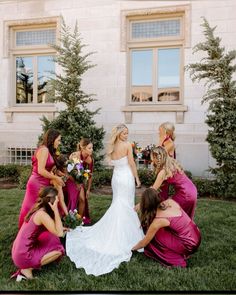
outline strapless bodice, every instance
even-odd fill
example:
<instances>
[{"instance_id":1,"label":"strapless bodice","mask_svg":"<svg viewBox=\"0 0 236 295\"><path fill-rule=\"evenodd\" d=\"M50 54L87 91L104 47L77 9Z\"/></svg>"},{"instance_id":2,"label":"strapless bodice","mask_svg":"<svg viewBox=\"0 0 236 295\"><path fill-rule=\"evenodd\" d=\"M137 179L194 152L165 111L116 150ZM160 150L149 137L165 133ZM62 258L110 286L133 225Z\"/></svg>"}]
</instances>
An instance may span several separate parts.
<instances>
[{"instance_id":1,"label":"strapless bodice","mask_svg":"<svg viewBox=\"0 0 236 295\"><path fill-rule=\"evenodd\" d=\"M115 167L120 167L127 166L128 164L128 158L129 157L125 156L121 158L116 160L111 160L111 164Z\"/></svg>"}]
</instances>

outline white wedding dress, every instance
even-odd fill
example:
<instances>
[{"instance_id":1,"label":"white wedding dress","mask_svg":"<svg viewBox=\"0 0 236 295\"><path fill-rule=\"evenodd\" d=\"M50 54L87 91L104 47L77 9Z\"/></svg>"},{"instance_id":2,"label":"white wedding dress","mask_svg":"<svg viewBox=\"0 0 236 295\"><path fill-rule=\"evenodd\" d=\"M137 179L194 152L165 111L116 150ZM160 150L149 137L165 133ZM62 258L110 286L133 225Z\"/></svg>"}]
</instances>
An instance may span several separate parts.
<instances>
[{"instance_id":1,"label":"white wedding dress","mask_svg":"<svg viewBox=\"0 0 236 295\"><path fill-rule=\"evenodd\" d=\"M97 276L111 272L114 268L118 268L119 264L124 261L128 262L131 258L132 254L131 250L134 245L144 237L137 214L134 209L135 187L135 181L129 165L127 156L126 156L118 160L111 160L114 167L112 182L113 197L111 205L102 218L95 224L93 226L85 227L80 226L73 230L67 233L66 242L66 252L70 259L75 263L77 268L84 268L86 273Z\"/></svg>"}]
</instances>

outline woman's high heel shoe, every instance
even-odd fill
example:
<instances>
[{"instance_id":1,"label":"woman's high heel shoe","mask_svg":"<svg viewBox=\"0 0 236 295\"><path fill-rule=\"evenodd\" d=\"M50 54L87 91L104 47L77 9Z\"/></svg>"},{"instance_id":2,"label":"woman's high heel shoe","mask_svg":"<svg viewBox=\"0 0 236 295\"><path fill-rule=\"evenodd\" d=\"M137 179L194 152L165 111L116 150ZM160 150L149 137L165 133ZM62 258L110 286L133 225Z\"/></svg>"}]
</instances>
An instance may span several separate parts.
<instances>
[{"instance_id":1,"label":"woman's high heel shoe","mask_svg":"<svg viewBox=\"0 0 236 295\"><path fill-rule=\"evenodd\" d=\"M19 282L23 280L28 280L28 278L24 275L22 274L20 269L18 270L10 277L11 279L16 278L16 282Z\"/></svg>"}]
</instances>

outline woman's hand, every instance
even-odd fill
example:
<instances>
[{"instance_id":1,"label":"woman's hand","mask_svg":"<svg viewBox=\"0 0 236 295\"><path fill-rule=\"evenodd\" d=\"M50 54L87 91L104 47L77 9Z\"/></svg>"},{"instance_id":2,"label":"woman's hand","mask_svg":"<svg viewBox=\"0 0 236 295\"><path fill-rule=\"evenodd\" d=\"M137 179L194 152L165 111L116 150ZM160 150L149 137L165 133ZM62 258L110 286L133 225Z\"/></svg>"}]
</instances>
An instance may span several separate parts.
<instances>
[{"instance_id":1,"label":"woman's hand","mask_svg":"<svg viewBox=\"0 0 236 295\"><path fill-rule=\"evenodd\" d=\"M53 212L58 211L58 205L59 199L57 195L55 198L55 200L53 204L50 202L48 203L53 211Z\"/></svg>"},{"instance_id":2,"label":"woman's hand","mask_svg":"<svg viewBox=\"0 0 236 295\"><path fill-rule=\"evenodd\" d=\"M57 176L56 175L54 179L55 181L58 186L63 186L61 187L65 186L65 184L61 177Z\"/></svg>"},{"instance_id":3,"label":"woman's hand","mask_svg":"<svg viewBox=\"0 0 236 295\"><path fill-rule=\"evenodd\" d=\"M65 233L70 231L70 228L66 227L63 227L63 232L65 232Z\"/></svg>"},{"instance_id":4,"label":"woman's hand","mask_svg":"<svg viewBox=\"0 0 236 295\"><path fill-rule=\"evenodd\" d=\"M140 203L139 203L135 205L134 209L136 212L140 211Z\"/></svg>"},{"instance_id":5,"label":"woman's hand","mask_svg":"<svg viewBox=\"0 0 236 295\"><path fill-rule=\"evenodd\" d=\"M65 173L61 172L63 171L58 170L57 173L57 175L61 177L65 176Z\"/></svg>"},{"instance_id":6,"label":"woman's hand","mask_svg":"<svg viewBox=\"0 0 236 295\"><path fill-rule=\"evenodd\" d=\"M136 182L137 186L135 187L140 188L141 187L141 183L139 179L140 178L136 178Z\"/></svg>"},{"instance_id":7,"label":"woman's hand","mask_svg":"<svg viewBox=\"0 0 236 295\"><path fill-rule=\"evenodd\" d=\"M89 199L90 194L90 190L87 190L86 193L86 199Z\"/></svg>"}]
</instances>

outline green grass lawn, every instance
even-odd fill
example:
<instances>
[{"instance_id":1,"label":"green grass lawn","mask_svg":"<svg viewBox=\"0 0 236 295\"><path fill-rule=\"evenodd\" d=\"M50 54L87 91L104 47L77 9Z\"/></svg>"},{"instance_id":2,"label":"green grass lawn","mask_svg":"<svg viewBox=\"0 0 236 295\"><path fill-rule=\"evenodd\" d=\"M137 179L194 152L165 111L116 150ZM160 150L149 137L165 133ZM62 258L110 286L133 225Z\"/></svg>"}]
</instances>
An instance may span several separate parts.
<instances>
[{"instance_id":1,"label":"green grass lawn","mask_svg":"<svg viewBox=\"0 0 236 295\"><path fill-rule=\"evenodd\" d=\"M199 199L195 220L201 230L202 236L202 243L198 251L190 260L186 269L166 269L153 260L146 258L143 254L135 253L129 263L122 263L119 268L108 274L97 277L86 275L83 269L76 269L74 264L65 256L59 264L54 263L50 265L43 267L41 271L34 271L35 279L31 281L25 281L18 283L10 279L10 274L15 271L15 267L11 259L11 246L17 232L17 223L20 206L24 195L24 191L16 189L6 190L1 189L0 194L1 213L0 216L1 221L0 232L0 265L1 263L0 287L1 291L26 291L35 290L43 292L55 290L62 291L140 291L154 291L158 290L167 291L197 291L218 290L223 291L236 290L236 202L222 201L206 199ZM100 196L92 195L90 201L90 211L93 222L96 222L104 213L109 206L111 201L111 196Z\"/></svg>"}]
</instances>

